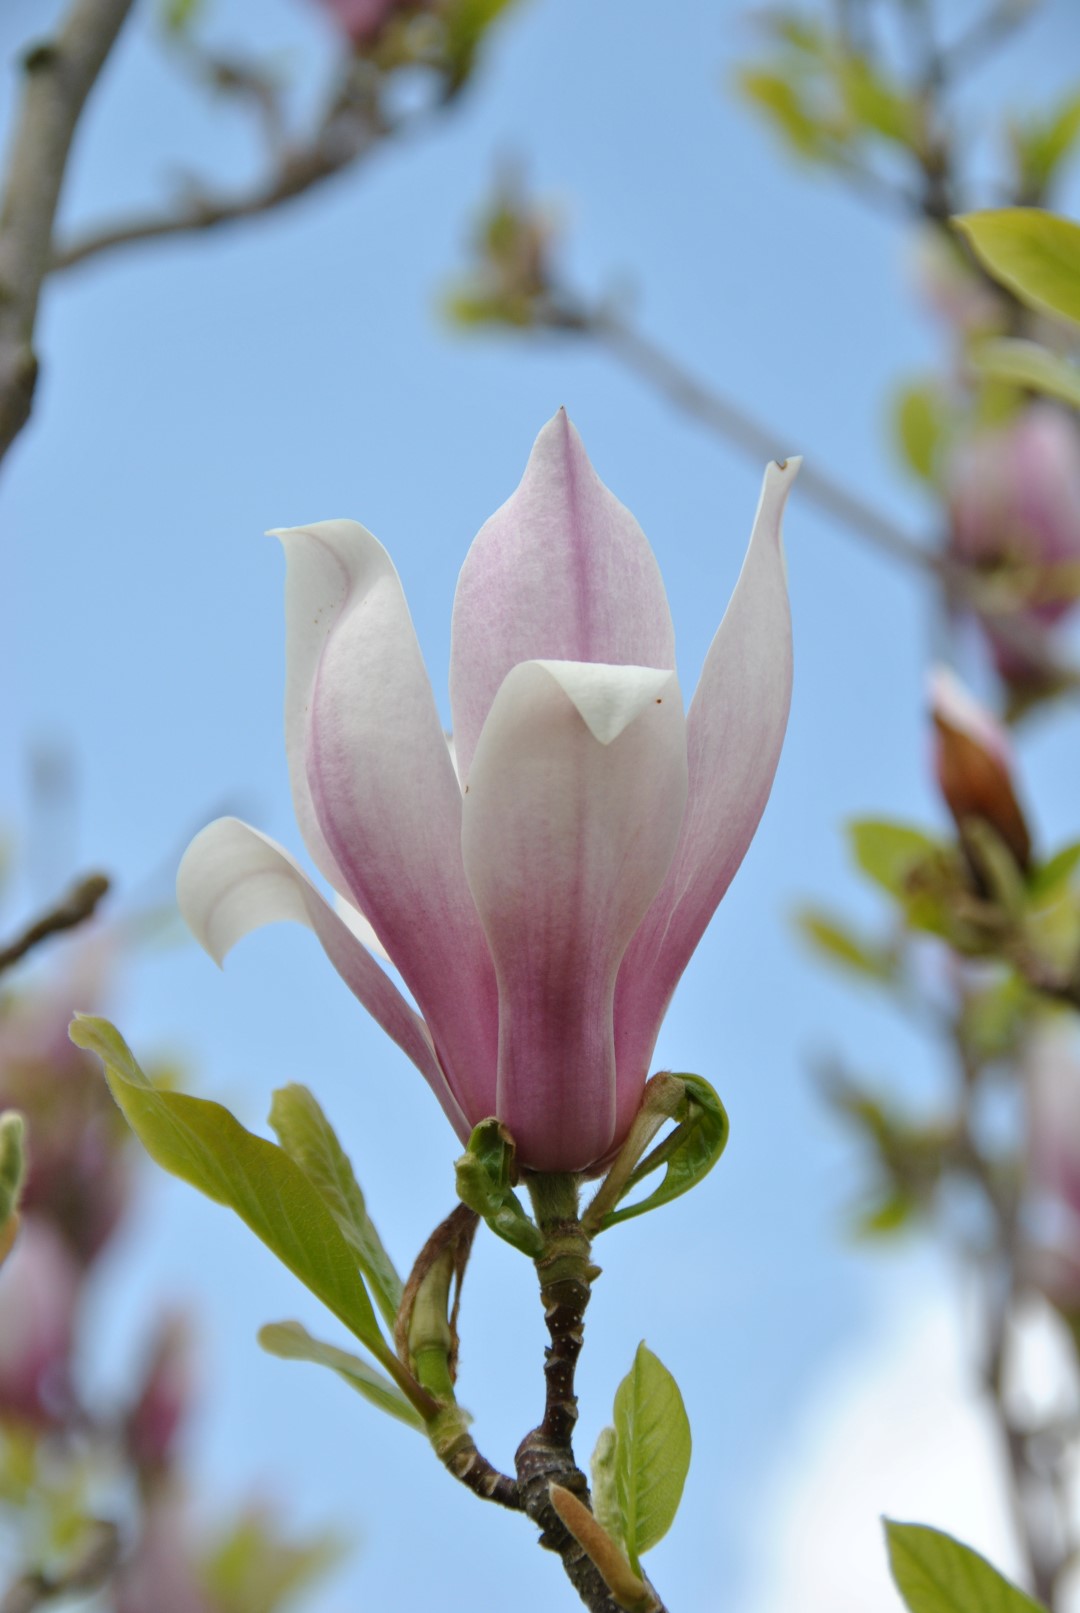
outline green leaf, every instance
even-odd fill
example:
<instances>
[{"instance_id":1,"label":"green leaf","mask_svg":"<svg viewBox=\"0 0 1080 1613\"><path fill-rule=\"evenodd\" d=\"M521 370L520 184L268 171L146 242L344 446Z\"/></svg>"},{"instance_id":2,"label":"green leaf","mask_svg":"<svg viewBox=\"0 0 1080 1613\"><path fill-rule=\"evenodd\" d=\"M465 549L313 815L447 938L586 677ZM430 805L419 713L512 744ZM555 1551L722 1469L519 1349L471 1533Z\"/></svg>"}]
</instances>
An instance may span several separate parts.
<instances>
[{"instance_id":1,"label":"green leaf","mask_svg":"<svg viewBox=\"0 0 1080 1613\"><path fill-rule=\"evenodd\" d=\"M1057 215L1036 208L1013 208L964 214L955 220L988 271L1027 305L1042 312L1076 323L1080 322L1080 226Z\"/></svg>"},{"instance_id":2,"label":"green leaf","mask_svg":"<svg viewBox=\"0 0 1080 1613\"><path fill-rule=\"evenodd\" d=\"M246 1511L218 1537L200 1565L202 1579L216 1613L275 1613L334 1566L344 1554L344 1543L330 1532L297 1542L282 1537L281 1521L258 1505Z\"/></svg>"},{"instance_id":3,"label":"green leaf","mask_svg":"<svg viewBox=\"0 0 1080 1613\"><path fill-rule=\"evenodd\" d=\"M628 1192L654 1170L666 1164L665 1174L658 1187L643 1200L611 1210L603 1216L600 1226L603 1230L659 1207L686 1193L709 1173L724 1151L729 1136L729 1121L723 1105L711 1085L699 1076L680 1072L675 1078L684 1084L685 1094L674 1115L677 1127L644 1158L627 1180L624 1192Z\"/></svg>"},{"instance_id":4,"label":"green leaf","mask_svg":"<svg viewBox=\"0 0 1080 1613\"><path fill-rule=\"evenodd\" d=\"M920 830L893 822L866 819L855 821L848 826L853 855L858 866L871 879L890 894L902 898L908 894L911 876L924 864L940 852L940 844Z\"/></svg>"},{"instance_id":5,"label":"green leaf","mask_svg":"<svg viewBox=\"0 0 1080 1613\"><path fill-rule=\"evenodd\" d=\"M1080 135L1080 94L1072 91L1047 118L1035 118L1013 129L1013 139L1020 164L1022 181L1026 191L1041 193L1053 179L1059 166L1069 154Z\"/></svg>"},{"instance_id":6,"label":"green leaf","mask_svg":"<svg viewBox=\"0 0 1080 1613\"><path fill-rule=\"evenodd\" d=\"M544 1243L540 1230L528 1215L513 1191L512 1184L516 1173L514 1144L510 1135L497 1119L489 1118L478 1125L471 1134L466 1152L455 1164L457 1192L462 1201L478 1214L499 1237L534 1258L541 1253Z\"/></svg>"},{"instance_id":7,"label":"green leaf","mask_svg":"<svg viewBox=\"0 0 1080 1613\"><path fill-rule=\"evenodd\" d=\"M795 921L802 935L824 958L849 970L879 981L889 980L893 972L891 959L886 952L859 937L840 920L822 910L807 907L795 914Z\"/></svg>"},{"instance_id":8,"label":"green leaf","mask_svg":"<svg viewBox=\"0 0 1080 1613\"><path fill-rule=\"evenodd\" d=\"M267 1246L373 1353L403 1388L410 1380L384 1339L350 1247L319 1192L289 1155L270 1141L251 1134L220 1104L175 1092L159 1091L150 1083L116 1029L106 1020L77 1014L70 1028L71 1041L101 1058L113 1097L149 1154L167 1170L235 1212Z\"/></svg>"},{"instance_id":9,"label":"green leaf","mask_svg":"<svg viewBox=\"0 0 1080 1613\"><path fill-rule=\"evenodd\" d=\"M888 1188L869 1206L856 1213L851 1230L858 1239L872 1239L887 1238L907 1229L920 1208L918 1200L910 1193L900 1188Z\"/></svg>"},{"instance_id":10,"label":"green leaf","mask_svg":"<svg viewBox=\"0 0 1080 1613\"><path fill-rule=\"evenodd\" d=\"M361 1359L347 1351L313 1338L298 1321L265 1324L259 1331L258 1342L265 1351L279 1358L302 1361L324 1366L335 1372L358 1393L382 1410L413 1428L423 1430L425 1425L419 1414L392 1382Z\"/></svg>"},{"instance_id":11,"label":"green leaf","mask_svg":"<svg viewBox=\"0 0 1080 1613\"><path fill-rule=\"evenodd\" d=\"M295 1083L274 1093L269 1119L283 1149L295 1161L322 1196L354 1253L389 1327L394 1327L402 1295L402 1283L367 1212L364 1197L349 1159L314 1095L305 1087Z\"/></svg>"},{"instance_id":12,"label":"green leaf","mask_svg":"<svg viewBox=\"0 0 1080 1613\"><path fill-rule=\"evenodd\" d=\"M656 1356L641 1342L631 1370L619 1386L614 1400L615 1452L615 1484L622 1534L632 1566L640 1573L639 1558L666 1534L676 1516L692 1454L690 1426L677 1383Z\"/></svg>"},{"instance_id":13,"label":"green leaf","mask_svg":"<svg viewBox=\"0 0 1080 1613\"><path fill-rule=\"evenodd\" d=\"M796 154L806 159L816 159L822 155L824 144L824 131L803 101L798 89L782 74L764 70L744 69L738 73L736 83L743 97L763 112L774 129Z\"/></svg>"},{"instance_id":14,"label":"green leaf","mask_svg":"<svg viewBox=\"0 0 1080 1613\"><path fill-rule=\"evenodd\" d=\"M1076 408L1080 408L1080 366L1071 363L1033 341L1007 338L999 338L982 342L971 349L969 359L977 373L986 378L1033 390L1058 399Z\"/></svg>"},{"instance_id":15,"label":"green leaf","mask_svg":"<svg viewBox=\"0 0 1080 1613\"><path fill-rule=\"evenodd\" d=\"M191 29L205 9L205 0L164 0L163 9L163 19L165 27L171 32L183 33Z\"/></svg>"},{"instance_id":16,"label":"green leaf","mask_svg":"<svg viewBox=\"0 0 1080 1613\"><path fill-rule=\"evenodd\" d=\"M885 1520L891 1571L910 1613L1040 1613L1040 1605L1008 1581L981 1556L944 1533L922 1525L903 1524Z\"/></svg>"},{"instance_id":17,"label":"green leaf","mask_svg":"<svg viewBox=\"0 0 1080 1613\"><path fill-rule=\"evenodd\" d=\"M1068 887L1080 863L1080 840L1067 845L1035 870L1029 881L1029 893L1036 903L1056 896Z\"/></svg>"},{"instance_id":18,"label":"green leaf","mask_svg":"<svg viewBox=\"0 0 1080 1613\"><path fill-rule=\"evenodd\" d=\"M936 482L942 442L945 431L945 413L939 393L933 385L913 384L903 388L897 396L894 415L896 432L907 466L919 480L932 485Z\"/></svg>"},{"instance_id":19,"label":"green leaf","mask_svg":"<svg viewBox=\"0 0 1080 1613\"><path fill-rule=\"evenodd\" d=\"M862 56L846 53L837 61L837 77L849 115L862 127L893 143L907 148L918 142L921 122L916 105L898 89L886 81L876 69Z\"/></svg>"}]
</instances>

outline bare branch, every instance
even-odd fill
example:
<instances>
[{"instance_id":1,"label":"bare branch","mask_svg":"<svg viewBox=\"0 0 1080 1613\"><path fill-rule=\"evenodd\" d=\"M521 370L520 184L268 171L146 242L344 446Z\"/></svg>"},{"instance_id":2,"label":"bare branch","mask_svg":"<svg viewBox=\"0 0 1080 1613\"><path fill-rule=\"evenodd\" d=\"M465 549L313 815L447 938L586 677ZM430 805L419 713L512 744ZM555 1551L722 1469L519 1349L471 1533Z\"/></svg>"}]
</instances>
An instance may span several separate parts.
<instances>
[{"instance_id":1,"label":"bare branch","mask_svg":"<svg viewBox=\"0 0 1080 1613\"><path fill-rule=\"evenodd\" d=\"M16 939L0 950L0 975L10 969L46 939L76 927L89 920L109 889L110 883L104 874L90 874L77 883L62 901L32 922Z\"/></svg>"},{"instance_id":2,"label":"bare branch","mask_svg":"<svg viewBox=\"0 0 1080 1613\"><path fill-rule=\"evenodd\" d=\"M193 181L175 206L146 211L99 226L58 245L50 266L53 272L63 271L104 252L134 244L216 229L263 214L303 195L366 158L386 142L412 135L434 115L453 104L444 96L398 123L386 120L379 103L376 85L361 73L366 64L352 64L340 90L308 143L289 146L270 173L252 187L224 190Z\"/></svg>"},{"instance_id":3,"label":"bare branch","mask_svg":"<svg viewBox=\"0 0 1080 1613\"><path fill-rule=\"evenodd\" d=\"M16 121L0 208L0 460L29 418L38 372L34 335L40 292L49 264L54 223L73 138L85 104L131 8L133 0L75 0L54 39L35 46L23 60L25 80L21 107Z\"/></svg>"}]
</instances>

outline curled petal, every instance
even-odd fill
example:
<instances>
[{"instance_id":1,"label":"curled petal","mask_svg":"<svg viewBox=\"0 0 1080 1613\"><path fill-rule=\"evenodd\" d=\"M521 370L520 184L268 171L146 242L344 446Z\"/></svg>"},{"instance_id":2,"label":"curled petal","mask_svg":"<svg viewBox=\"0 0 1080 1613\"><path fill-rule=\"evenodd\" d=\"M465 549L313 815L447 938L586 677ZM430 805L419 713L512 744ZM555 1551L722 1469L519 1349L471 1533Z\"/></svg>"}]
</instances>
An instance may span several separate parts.
<instances>
[{"instance_id":1,"label":"curled petal","mask_svg":"<svg viewBox=\"0 0 1080 1613\"><path fill-rule=\"evenodd\" d=\"M262 925L292 920L312 928L341 978L378 1023L416 1065L432 1087L460 1137L467 1138L470 1129L439 1066L426 1025L366 949L322 897L284 849L258 831L234 818L222 818L210 824L195 837L182 859L177 878L177 896L180 912L196 940L220 964L239 939Z\"/></svg>"},{"instance_id":2,"label":"curled petal","mask_svg":"<svg viewBox=\"0 0 1080 1613\"><path fill-rule=\"evenodd\" d=\"M539 433L519 488L483 526L470 548L461 572L454 605L450 682L459 775L467 780L479 733L505 676L520 662L546 658L671 668L675 665L673 628L661 576L649 544L634 517L601 482L563 409Z\"/></svg>"},{"instance_id":3,"label":"curled petal","mask_svg":"<svg viewBox=\"0 0 1080 1613\"><path fill-rule=\"evenodd\" d=\"M364 913L411 992L431 1032L438 1058L465 1113L477 1119L491 1112L494 1098L497 1035L494 972L461 865L461 794L398 576L383 546L356 522L336 521L281 533L288 560L289 675L294 791L313 854L319 836L343 879L348 899Z\"/></svg>"},{"instance_id":4,"label":"curled petal","mask_svg":"<svg viewBox=\"0 0 1080 1613\"><path fill-rule=\"evenodd\" d=\"M637 667L534 660L512 669L497 695L476 747L464 801L463 844L465 867L495 963L499 989L498 1115L513 1133L523 1164L541 1171L584 1169L607 1152L615 1138L616 1094L613 999L616 976L625 948L664 879L677 840L687 794L685 720L674 672Z\"/></svg>"},{"instance_id":5,"label":"curled petal","mask_svg":"<svg viewBox=\"0 0 1080 1613\"><path fill-rule=\"evenodd\" d=\"M679 843L664 885L629 948L620 973L616 999L620 1094L632 1092L635 1081L645 1077L662 1017L680 976L740 864L760 821L773 782L787 722L792 682L791 628L781 530L783 509L801 459L768 465L748 552L732 598L709 651L687 719L690 779L688 800Z\"/></svg>"}]
</instances>

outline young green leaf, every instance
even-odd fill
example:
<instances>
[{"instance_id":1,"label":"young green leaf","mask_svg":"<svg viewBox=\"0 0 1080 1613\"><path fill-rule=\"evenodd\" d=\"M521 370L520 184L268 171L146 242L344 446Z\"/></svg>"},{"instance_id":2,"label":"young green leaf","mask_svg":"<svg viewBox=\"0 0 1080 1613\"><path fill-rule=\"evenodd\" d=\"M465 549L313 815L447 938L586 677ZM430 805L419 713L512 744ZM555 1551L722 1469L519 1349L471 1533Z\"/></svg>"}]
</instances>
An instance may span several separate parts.
<instances>
[{"instance_id":1,"label":"young green leaf","mask_svg":"<svg viewBox=\"0 0 1080 1613\"><path fill-rule=\"evenodd\" d=\"M259 1331L258 1342L265 1351L279 1358L302 1361L324 1366L335 1372L358 1393L382 1410L411 1427L422 1431L425 1425L419 1414L392 1382L361 1359L347 1351L313 1338L298 1321L265 1324Z\"/></svg>"},{"instance_id":2,"label":"young green leaf","mask_svg":"<svg viewBox=\"0 0 1080 1613\"><path fill-rule=\"evenodd\" d=\"M1030 308L1075 323L1080 323L1080 226L1045 210L1033 208L1012 208L971 213L958 217L954 223L966 235L979 259L993 276Z\"/></svg>"},{"instance_id":3,"label":"young green leaf","mask_svg":"<svg viewBox=\"0 0 1080 1613\"><path fill-rule=\"evenodd\" d=\"M367 1212L364 1197L348 1157L315 1097L305 1086L293 1084L275 1092L269 1119L282 1147L318 1189L354 1254L388 1325L393 1328L402 1298L402 1283Z\"/></svg>"},{"instance_id":4,"label":"young green leaf","mask_svg":"<svg viewBox=\"0 0 1080 1613\"><path fill-rule=\"evenodd\" d=\"M630 1372L618 1387L614 1403L615 1448L614 1475L621 1534L634 1570L640 1572L639 1557L654 1546L668 1531L676 1515L689 1466L691 1454L691 1431L683 1401L674 1378L643 1342L639 1346Z\"/></svg>"},{"instance_id":5,"label":"young green leaf","mask_svg":"<svg viewBox=\"0 0 1080 1613\"><path fill-rule=\"evenodd\" d=\"M722 1102L710 1084L699 1076L680 1072L675 1078L684 1084L684 1095L673 1117L677 1123L675 1129L644 1158L627 1180L622 1193L628 1192L654 1170L665 1164L665 1173L658 1187L643 1200L606 1212L599 1223L601 1231L657 1208L686 1193L709 1173L724 1151L730 1131L728 1118Z\"/></svg>"},{"instance_id":6,"label":"young green leaf","mask_svg":"<svg viewBox=\"0 0 1080 1613\"><path fill-rule=\"evenodd\" d=\"M527 1213L511 1187L515 1172L513 1141L505 1128L494 1117L480 1123L471 1133L466 1152L455 1163L457 1193L462 1201L485 1221L496 1234L521 1251L535 1258L543 1249L543 1235Z\"/></svg>"},{"instance_id":7,"label":"young green leaf","mask_svg":"<svg viewBox=\"0 0 1080 1613\"><path fill-rule=\"evenodd\" d=\"M69 1029L72 1041L101 1058L112 1094L144 1147L158 1163L217 1202L232 1208L273 1253L364 1343L402 1386L411 1382L385 1340L357 1269L354 1254L316 1187L282 1148L247 1131L222 1105L175 1092L157 1090L146 1077L116 1029L105 1020L78 1014Z\"/></svg>"},{"instance_id":8,"label":"young green leaf","mask_svg":"<svg viewBox=\"0 0 1080 1613\"><path fill-rule=\"evenodd\" d=\"M590 1468L593 1510L600 1524L615 1540L624 1545L622 1517L615 1474L618 1439L615 1427L608 1425L601 1430L590 1461Z\"/></svg>"},{"instance_id":9,"label":"young green leaf","mask_svg":"<svg viewBox=\"0 0 1080 1613\"><path fill-rule=\"evenodd\" d=\"M969 355L973 368L987 379L1001 381L1053 397L1075 408L1080 408L1080 367L1032 341L1012 338L997 338L974 345Z\"/></svg>"},{"instance_id":10,"label":"young green leaf","mask_svg":"<svg viewBox=\"0 0 1080 1613\"><path fill-rule=\"evenodd\" d=\"M903 388L896 398L894 417L896 431L906 464L918 479L931 485L936 482L946 424L945 413L940 393L932 384L913 384Z\"/></svg>"},{"instance_id":11,"label":"young green leaf","mask_svg":"<svg viewBox=\"0 0 1080 1613\"><path fill-rule=\"evenodd\" d=\"M848 928L844 921L820 909L807 907L795 914L795 922L803 937L824 958L853 972L880 982L889 980L894 972L888 953L881 947L866 941Z\"/></svg>"},{"instance_id":12,"label":"young green leaf","mask_svg":"<svg viewBox=\"0 0 1080 1613\"><path fill-rule=\"evenodd\" d=\"M865 874L891 895L902 898L908 895L912 875L940 852L940 844L921 831L906 825L878 820L858 820L848 825L854 859Z\"/></svg>"},{"instance_id":13,"label":"young green leaf","mask_svg":"<svg viewBox=\"0 0 1080 1613\"><path fill-rule=\"evenodd\" d=\"M910 1613L1042 1613L1041 1606L999 1574L983 1557L943 1532L923 1526L885 1521L891 1572Z\"/></svg>"}]
</instances>

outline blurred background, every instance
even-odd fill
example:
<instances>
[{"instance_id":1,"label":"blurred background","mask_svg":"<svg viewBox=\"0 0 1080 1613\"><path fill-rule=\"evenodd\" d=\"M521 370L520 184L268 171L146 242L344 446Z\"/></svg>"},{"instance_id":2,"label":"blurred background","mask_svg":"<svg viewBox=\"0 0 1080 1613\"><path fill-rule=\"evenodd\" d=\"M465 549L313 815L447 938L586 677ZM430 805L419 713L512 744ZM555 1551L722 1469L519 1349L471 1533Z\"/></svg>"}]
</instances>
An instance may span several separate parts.
<instances>
[{"instance_id":1,"label":"blurred background","mask_svg":"<svg viewBox=\"0 0 1080 1613\"><path fill-rule=\"evenodd\" d=\"M454 1202L455 1140L420 1078L350 997L308 932L288 926L253 935L219 972L167 915L175 864L193 832L224 810L246 817L304 859L290 804L282 734L282 557L265 529L346 514L365 522L397 562L445 720L450 608L458 569L478 525L514 489L539 426L566 404L600 475L642 522L664 573L677 630L681 683L691 689L740 567L766 458L724 443L588 334L461 323L451 311L497 182L539 198L566 286L605 305L904 530L933 539L941 501L904 471L890 420L899 384L942 363L943 318L928 290L925 240L909 219L786 151L736 89L736 73L771 49L760 8L717 2L518 0L493 23L462 93L435 111L421 73L399 73L392 104L409 131L295 200L243 222L92 256L45 283L39 338L44 367L34 413L0 478L4 689L0 798L9 850L4 929L12 932L87 866L110 872L116 961L80 1007L107 1009L138 1054L262 1131L273 1087L299 1080L313 1087L347 1146L383 1237L403 1268ZM796 487L785 524L796 639L795 697L786 749L763 825L666 1018L656 1064L707 1076L728 1105L733 1131L725 1158L703 1189L606 1237L579 1379L586 1453L641 1336L676 1374L696 1443L682 1513L649 1565L672 1608L883 1613L896 1605L879 1536L881 1513L935 1523L1022 1574L991 1423L974 1385L970 1292L939 1245L917 1233L869 1243L850 1230L863 1155L820 1095L820 1068L841 1051L915 1105L941 1082L941 1047L873 994L825 971L791 924L806 900L831 905L873 929L885 908L852 869L841 826L861 814L947 827L933 772L923 683L941 623L925 578L846 528ZM254 1343L260 1324L293 1315L326 1334L317 1305L234 1218L130 1152L138 1187L87 1288L79 1369L88 1399L115 1406L137 1393L149 1335L179 1304L198 1317L184 1438L193 1529L207 1531L247 1504L277 1509L298 1540L334 1533L349 1550L297 1603L315 1613L368 1607L474 1609L479 1582L493 1605L538 1613L570 1595L524 1522L489 1515L407 1434L314 1369L267 1358ZM148 0L126 26L81 127L61 210L63 240L184 196L198 175L242 190L263 170L262 115L230 88L214 90ZM464 1287L461 1393L483 1450L504 1467L537 1413L543 1329L527 1264L482 1235ZM959 135L979 206L1001 201L999 131L1007 112L1045 108L1076 89L1080 20L1070 0L1046 0L957 90ZM302 128L340 71L342 20L312 0L209 0L189 28L206 54L255 61L283 82L286 116ZM1046 848L1076 836L1076 706L1044 704L1027 717L1019 741L1025 795ZM62 12L53 0L7 0L0 12L0 121L11 127L19 53ZM18 986L36 991L79 954L79 939L40 949ZM958 38L986 8L952 0L936 8L944 31ZM992 692L992 664L976 644L965 672ZM1068 212L1077 192L1065 173L1056 200Z\"/></svg>"}]
</instances>

